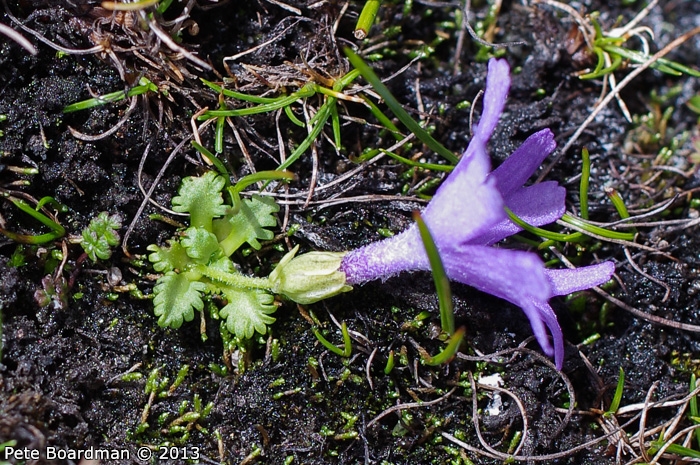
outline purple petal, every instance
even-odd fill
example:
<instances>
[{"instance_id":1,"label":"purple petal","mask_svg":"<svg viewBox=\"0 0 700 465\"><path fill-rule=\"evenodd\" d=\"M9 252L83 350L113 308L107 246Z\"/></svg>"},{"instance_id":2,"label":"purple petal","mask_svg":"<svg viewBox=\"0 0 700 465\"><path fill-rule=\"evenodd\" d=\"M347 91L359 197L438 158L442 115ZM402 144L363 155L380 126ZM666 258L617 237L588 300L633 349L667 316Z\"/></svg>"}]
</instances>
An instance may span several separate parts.
<instances>
[{"instance_id":1,"label":"purple petal","mask_svg":"<svg viewBox=\"0 0 700 465\"><path fill-rule=\"evenodd\" d=\"M503 200L496 187L495 179L488 179L490 161L484 146L475 138L469 146L471 154L462 158L455 169L441 185L422 215L431 232L436 245L441 252L446 253L450 250L471 239L487 232L490 227L506 218Z\"/></svg>"},{"instance_id":2,"label":"purple petal","mask_svg":"<svg viewBox=\"0 0 700 465\"><path fill-rule=\"evenodd\" d=\"M490 159L485 152L485 147L502 113L510 84L509 66L505 60L490 59L489 63L486 87L483 102L483 113L475 131L474 136L462 156L460 161L452 172L442 184L441 188L462 178L462 172L471 169L474 173L477 169L480 171L479 176L487 176L490 171ZM474 156L479 158L478 167L470 166L471 160ZM438 197L439 189L435 197Z\"/></svg>"},{"instance_id":3,"label":"purple petal","mask_svg":"<svg viewBox=\"0 0 700 465\"><path fill-rule=\"evenodd\" d=\"M495 178L500 192L506 198L524 184L541 164L546 157L557 147L552 132L548 129L544 129L532 135L507 159L495 170L489 176Z\"/></svg>"},{"instance_id":4,"label":"purple petal","mask_svg":"<svg viewBox=\"0 0 700 465\"><path fill-rule=\"evenodd\" d=\"M474 245L467 245L452 253L441 255L446 272L450 279L472 286L480 290L504 299L516 305L523 306L532 301L547 301L551 294L550 284L544 272L544 265L537 255L527 252Z\"/></svg>"},{"instance_id":5,"label":"purple petal","mask_svg":"<svg viewBox=\"0 0 700 465\"><path fill-rule=\"evenodd\" d=\"M550 341L546 326L549 327L548 322L540 308L536 304L533 300L522 305L521 308L529 320L533 331L533 334L543 351L547 356L551 357L556 353ZM561 334L561 331L557 323L557 328Z\"/></svg>"},{"instance_id":6,"label":"purple petal","mask_svg":"<svg viewBox=\"0 0 700 465\"><path fill-rule=\"evenodd\" d=\"M566 190L553 181L549 181L526 187L523 187L513 192L505 201L506 206L512 210L517 216L533 226L539 226L551 223L560 218L565 211L565 200ZM485 233L471 240L470 244L491 245L509 236L520 232L522 228L507 218L487 229Z\"/></svg>"},{"instance_id":7,"label":"purple petal","mask_svg":"<svg viewBox=\"0 0 700 465\"><path fill-rule=\"evenodd\" d=\"M497 124L504 107L506 98L509 90L511 81L510 76L510 69L506 60L489 59L486 86L483 101L483 111L474 135L474 139L480 139L484 145L488 141Z\"/></svg>"},{"instance_id":8,"label":"purple petal","mask_svg":"<svg viewBox=\"0 0 700 465\"><path fill-rule=\"evenodd\" d=\"M615 271L615 264L609 260L596 265L581 267L574 269L569 269L547 270L545 272L551 286L552 292L551 296L566 295L602 284L609 280Z\"/></svg>"},{"instance_id":9,"label":"purple petal","mask_svg":"<svg viewBox=\"0 0 700 465\"><path fill-rule=\"evenodd\" d=\"M441 257L447 274L450 279L466 284L520 306L530 321L535 337L545 353L550 356L554 355L559 369L563 360L563 336L555 315L547 301L551 295L550 285L542 261L534 254L527 252L499 249L491 247L467 245L462 247L460 251ZM549 340L546 327L551 331L555 343L553 348Z\"/></svg>"},{"instance_id":10,"label":"purple petal","mask_svg":"<svg viewBox=\"0 0 700 465\"><path fill-rule=\"evenodd\" d=\"M549 357L554 356L556 368L562 370L564 355L564 340L562 331L554 312L548 303L544 302L534 302L535 307L537 308L539 317L543 319L551 334L554 344L553 353L547 351L552 349L549 344L549 340L546 334L539 335L535 331L535 336L543 350Z\"/></svg>"}]
</instances>

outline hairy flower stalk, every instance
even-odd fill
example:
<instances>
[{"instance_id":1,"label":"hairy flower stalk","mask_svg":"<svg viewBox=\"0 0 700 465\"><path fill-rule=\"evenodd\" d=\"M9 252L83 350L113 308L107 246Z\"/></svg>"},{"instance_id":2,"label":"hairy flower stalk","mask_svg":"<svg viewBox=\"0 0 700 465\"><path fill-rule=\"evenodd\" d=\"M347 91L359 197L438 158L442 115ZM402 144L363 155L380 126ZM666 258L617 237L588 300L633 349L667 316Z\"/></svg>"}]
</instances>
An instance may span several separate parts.
<instances>
[{"instance_id":1,"label":"hairy flower stalk","mask_svg":"<svg viewBox=\"0 0 700 465\"><path fill-rule=\"evenodd\" d=\"M432 234L449 278L506 300L522 308L529 319L535 335L544 352L555 358L556 367L562 369L564 349L563 335L555 314L548 302L551 297L581 290L606 282L614 271L614 263L608 262L572 270L548 270L535 253L491 247L497 242L521 230L506 214L505 206L528 223L538 226L550 223L560 218L564 212L565 189L554 182L545 182L526 187L522 186L555 147L552 132L546 129L533 134L500 166L492 173L486 146L502 112L510 85L509 67L505 61L492 59L489 63L483 113L473 138L456 167L439 188L422 215ZM359 284L379 278L384 279L404 271L429 270L430 266L417 226L413 226L394 237L348 252L343 258L340 267L349 285ZM549 339L547 329L552 334L553 346Z\"/></svg>"}]
</instances>

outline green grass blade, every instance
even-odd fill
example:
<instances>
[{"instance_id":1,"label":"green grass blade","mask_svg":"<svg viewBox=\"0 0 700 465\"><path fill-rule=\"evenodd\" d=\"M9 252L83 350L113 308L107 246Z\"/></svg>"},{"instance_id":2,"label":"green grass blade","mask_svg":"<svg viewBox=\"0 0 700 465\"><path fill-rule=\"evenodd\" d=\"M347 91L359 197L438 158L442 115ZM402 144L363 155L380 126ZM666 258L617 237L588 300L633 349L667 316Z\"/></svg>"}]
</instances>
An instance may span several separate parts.
<instances>
[{"instance_id":1,"label":"green grass blade","mask_svg":"<svg viewBox=\"0 0 700 465\"><path fill-rule=\"evenodd\" d=\"M280 97L273 102L265 103L252 107L238 109L224 110L210 110L199 116L197 120L205 120L218 117L235 117L246 116L275 111L291 104L302 98L307 98L312 96L316 93L315 84L310 84L295 92L286 97Z\"/></svg>"},{"instance_id":2,"label":"green grass blade","mask_svg":"<svg viewBox=\"0 0 700 465\"><path fill-rule=\"evenodd\" d=\"M361 75L360 71L356 69L353 69L340 78L334 82L333 87L333 91L339 92L352 83L356 79Z\"/></svg>"},{"instance_id":3,"label":"green grass blade","mask_svg":"<svg viewBox=\"0 0 700 465\"><path fill-rule=\"evenodd\" d=\"M580 216L587 221L589 219L588 196L590 173L591 166L589 153L585 146L582 150L582 175L580 183Z\"/></svg>"},{"instance_id":4,"label":"green grass blade","mask_svg":"<svg viewBox=\"0 0 700 465\"><path fill-rule=\"evenodd\" d=\"M398 141L401 141L404 137L399 130L387 116L381 111L377 105L366 96L362 95L361 98L369 105L370 111L373 115L379 122L381 124L389 130L394 138Z\"/></svg>"},{"instance_id":5,"label":"green grass blade","mask_svg":"<svg viewBox=\"0 0 700 465\"><path fill-rule=\"evenodd\" d=\"M290 155L285 162L280 165L277 169L280 170L285 170L290 166L307 150L320 134L331 113L331 105L336 105L336 99L331 97L323 104L317 113L309 123L313 125L311 130L307 136L297 148Z\"/></svg>"},{"instance_id":6,"label":"green grass blade","mask_svg":"<svg viewBox=\"0 0 700 465\"><path fill-rule=\"evenodd\" d=\"M451 292L449 280L444 269L437 247L434 242L431 234L426 224L418 212L414 211L413 217L417 224L425 250L429 260L439 301L439 307L442 330L450 336L454 334L454 312Z\"/></svg>"},{"instance_id":7,"label":"green grass blade","mask_svg":"<svg viewBox=\"0 0 700 465\"><path fill-rule=\"evenodd\" d=\"M346 358L350 356L352 351L352 346L351 341L347 327L346 323L343 321L341 325L341 330L343 337L344 344L344 348L342 349L334 345L324 338L318 329L315 327L312 328L312 331L321 344L333 353L342 357Z\"/></svg>"},{"instance_id":8,"label":"green grass blade","mask_svg":"<svg viewBox=\"0 0 700 465\"><path fill-rule=\"evenodd\" d=\"M216 122L215 129L215 140L214 144L216 154L221 154L223 151L223 139L224 133L225 117L218 117Z\"/></svg>"},{"instance_id":9,"label":"green grass blade","mask_svg":"<svg viewBox=\"0 0 700 465\"><path fill-rule=\"evenodd\" d=\"M45 196L37 202L37 207L36 205L35 210L39 210L46 205L50 205L58 212L62 213L66 213L70 210L66 205L59 203L57 200L50 196Z\"/></svg>"},{"instance_id":10,"label":"green grass blade","mask_svg":"<svg viewBox=\"0 0 700 465\"><path fill-rule=\"evenodd\" d=\"M606 415L610 416L615 414L619 408L623 393L624 389L625 374L623 369L621 366L619 369L619 375L617 385L610 405L608 410L606 411Z\"/></svg>"},{"instance_id":11,"label":"green grass blade","mask_svg":"<svg viewBox=\"0 0 700 465\"><path fill-rule=\"evenodd\" d=\"M361 12L355 27L354 34L355 38L359 40L366 38L374 22L380 6L381 4L381 0L367 0Z\"/></svg>"},{"instance_id":12,"label":"green grass blade","mask_svg":"<svg viewBox=\"0 0 700 465\"><path fill-rule=\"evenodd\" d=\"M340 121L337 109L337 105L331 105L330 110L330 116L332 125L333 133L334 138L333 139L336 150L340 151L342 149L341 134L341 128Z\"/></svg>"},{"instance_id":13,"label":"green grass blade","mask_svg":"<svg viewBox=\"0 0 700 465\"><path fill-rule=\"evenodd\" d=\"M700 417L700 412L698 408L698 404L697 395L691 398L689 402L689 415L694 424L699 422L693 419ZM691 373L690 386L690 392L694 391L697 387L697 381L695 373ZM696 446L700 448L700 429L697 429L694 431L696 440Z\"/></svg>"},{"instance_id":14,"label":"green grass blade","mask_svg":"<svg viewBox=\"0 0 700 465\"><path fill-rule=\"evenodd\" d=\"M126 92L122 90L110 93L94 98L89 99L71 104L63 108L63 113L70 113L88 109L114 102L122 100L126 97Z\"/></svg>"},{"instance_id":15,"label":"green grass blade","mask_svg":"<svg viewBox=\"0 0 700 465\"><path fill-rule=\"evenodd\" d=\"M609 53L621 57L628 59L637 64L642 64L647 61L650 57L640 52L633 51L625 48L614 45L606 45L602 48ZM667 74L679 76L683 73L665 64L669 60L663 60L659 59L651 67Z\"/></svg>"},{"instance_id":16,"label":"green grass blade","mask_svg":"<svg viewBox=\"0 0 700 465\"><path fill-rule=\"evenodd\" d=\"M295 179L295 175L290 172L278 170L270 170L266 171L261 171L242 177L232 188L233 192L239 193L249 186L260 181L279 180L291 180Z\"/></svg>"},{"instance_id":17,"label":"green grass blade","mask_svg":"<svg viewBox=\"0 0 700 465\"><path fill-rule=\"evenodd\" d=\"M683 457L689 457L693 458L700 459L700 452L677 444L671 444L665 449L667 453L674 454ZM651 443L652 446L649 452L652 454L654 454L666 444L661 440L656 440Z\"/></svg>"},{"instance_id":18,"label":"green grass blade","mask_svg":"<svg viewBox=\"0 0 700 465\"><path fill-rule=\"evenodd\" d=\"M445 349L435 356L431 356L428 354L422 354L422 360L426 365L433 366L438 366L449 362L454 357L460 346L466 331L464 327L460 327L451 337Z\"/></svg>"},{"instance_id":19,"label":"green grass blade","mask_svg":"<svg viewBox=\"0 0 700 465\"><path fill-rule=\"evenodd\" d=\"M35 210L23 200L9 197L9 200L18 208L51 229L52 232L39 235L26 235L12 232L8 230L0 228L0 233L14 241L19 243L30 244L43 244L57 239L65 235L65 229L59 224L40 212Z\"/></svg>"},{"instance_id":20,"label":"green grass blade","mask_svg":"<svg viewBox=\"0 0 700 465\"><path fill-rule=\"evenodd\" d=\"M406 165L411 166L422 168L428 170L434 171L449 172L453 171L454 167L453 165L443 165L426 163L418 162L409 159L398 155L392 152L382 149L380 149L381 152L398 161Z\"/></svg>"},{"instance_id":21,"label":"green grass blade","mask_svg":"<svg viewBox=\"0 0 700 465\"><path fill-rule=\"evenodd\" d=\"M437 141L414 120L403 108L370 67L355 53L350 48L344 48L345 52L350 62L361 74L374 89L383 99L394 115L420 140L424 143L431 149L453 164L458 162L458 157Z\"/></svg>"},{"instance_id":22,"label":"green grass blade","mask_svg":"<svg viewBox=\"0 0 700 465\"><path fill-rule=\"evenodd\" d=\"M173 0L161 0L156 10L159 14L161 14L165 13L170 6L172 4Z\"/></svg>"},{"instance_id":23,"label":"green grass blade","mask_svg":"<svg viewBox=\"0 0 700 465\"><path fill-rule=\"evenodd\" d=\"M657 61L664 65L668 67L678 71L694 77L700 77L700 72L694 69L680 63L672 61L662 58Z\"/></svg>"},{"instance_id":24,"label":"green grass blade","mask_svg":"<svg viewBox=\"0 0 700 465\"><path fill-rule=\"evenodd\" d=\"M610 230L595 226L580 218L577 218L567 214L563 214L562 219L565 223L569 223L590 233L610 239L632 241L634 240L635 234L633 233L624 233Z\"/></svg>"},{"instance_id":25,"label":"green grass blade","mask_svg":"<svg viewBox=\"0 0 700 465\"><path fill-rule=\"evenodd\" d=\"M394 355L394 351L390 350L386 365L385 366L384 371L385 375L389 375L393 369L395 365Z\"/></svg>"},{"instance_id":26,"label":"green grass blade","mask_svg":"<svg viewBox=\"0 0 700 465\"><path fill-rule=\"evenodd\" d=\"M604 191L613 204L620 217L623 219L629 218L630 216L624 201L617 190L611 188Z\"/></svg>"},{"instance_id":27,"label":"green grass blade","mask_svg":"<svg viewBox=\"0 0 700 465\"><path fill-rule=\"evenodd\" d=\"M63 108L63 113L70 113L108 104L122 100L127 97L131 97L144 94L149 91L157 92L158 88L156 85L146 78L141 78L139 85L138 85L126 91L117 91L93 98L71 104Z\"/></svg>"},{"instance_id":28,"label":"green grass blade","mask_svg":"<svg viewBox=\"0 0 700 465\"><path fill-rule=\"evenodd\" d=\"M539 228L531 225L526 222L513 213L509 208L505 207L505 210L511 220L524 230L531 233L546 239L552 240L558 242L577 242L583 239L583 234L579 233L566 234L558 233Z\"/></svg>"},{"instance_id":29,"label":"green grass blade","mask_svg":"<svg viewBox=\"0 0 700 465\"><path fill-rule=\"evenodd\" d=\"M225 178L226 186L230 186L230 177L228 171L223 163L217 156L212 153L207 149L200 144L193 140L191 143L192 147L194 148L199 152L212 163L219 173Z\"/></svg>"},{"instance_id":30,"label":"green grass blade","mask_svg":"<svg viewBox=\"0 0 700 465\"><path fill-rule=\"evenodd\" d=\"M65 235L65 230L62 226L51 219L42 213L31 208L31 206L22 200L18 199L10 199L12 203L20 209L48 227L59 235L58 237Z\"/></svg>"},{"instance_id":31,"label":"green grass blade","mask_svg":"<svg viewBox=\"0 0 700 465\"><path fill-rule=\"evenodd\" d=\"M291 106L285 106L284 109L285 113L291 122L296 125L300 127L305 127L305 123L296 117L291 108Z\"/></svg>"},{"instance_id":32,"label":"green grass blade","mask_svg":"<svg viewBox=\"0 0 700 465\"><path fill-rule=\"evenodd\" d=\"M618 68L619 68L622 62L622 57L618 54L613 55L613 60L610 66L605 68L600 69L596 71L582 75L578 78L586 80L589 79L593 79L607 75L614 72Z\"/></svg>"},{"instance_id":33,"label":"green grass blade","mask_svg":"<svg viewBox=\"0 0 700 465\"><path fill-rule=\"evenodd\" d=\"M263 97L247 94L223 88L223 87L213 82L201 78L203 84L216 92L222 94L227 97L252 103L264 104L273 103L279 100L279 97L271 98L273 97Z\"/></svg>"}]
</instances>

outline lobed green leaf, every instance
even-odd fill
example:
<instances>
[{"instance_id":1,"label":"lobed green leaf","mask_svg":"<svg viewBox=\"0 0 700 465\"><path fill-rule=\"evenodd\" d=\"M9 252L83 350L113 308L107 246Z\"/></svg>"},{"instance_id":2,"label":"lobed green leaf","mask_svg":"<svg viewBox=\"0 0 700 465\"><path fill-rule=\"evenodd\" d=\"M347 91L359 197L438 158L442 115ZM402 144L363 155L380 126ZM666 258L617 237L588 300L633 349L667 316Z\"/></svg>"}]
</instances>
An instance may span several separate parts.
<instances>
[{"instance_id":1,"label":"lobed green leaf","mask_svg":"<svg viewBox=\"0 0 700 465\"><path fill-rule=\"evenodd\" d=\"M226 214L226 207L223 202L221 192L226 182L224 178L215 172L209 171L199 177L187 177L183 179L182 183L177 196L172 199L173 210L178 212L190 214L190 218L191 226L202 228L211 231L213 218L219 217Z\"/></svg>"},{"instance_id":2,"label":"lobed green leaf","mask_svg":"<svg viewBox=\"0 0 700 465\"><path fill-rule=\"evenodd\" d=\"M154 252L147 257L153 264L154 269L159 272L165 272L185 270L188 266L193 264L184 247L178 241L168 241L170 246L165 248L152 244L147 247L147 250Z\"/></svg>"},{"instance_id":3,"label":"lobed green leaf","mask_svg":"<svg viewBox=\"0 0 700 465\"><path fill-rule=\"evenodd\" d=\"M110 216L106 212L102 212L90 222L89 226L82 231L82 240L81 245L84 250L92 261L95 262L99 259L105 260L111 258L111 247L119 245L120 237L117 231L121 226L121 218L117 214Z\"/></svg>"},{"instance_id":4,"label":"lobed green leaf","mask_svg":"<svg viewBox=\"0 0 700 465\"><path fill-rule=\"evenodd\" d=\"M223 293L228 301L227 305L219 311L220 316L226 319L226 326L229 332L240 338L251 339L256 331L261 334L267 333L267 326L274 323L275 319L269 315L273 313L278 309L274 303L274 296L264 291L256 289L244 289L228 287L223 289Z\"/></svg>"},{"instance_id":5,"label":"lobed green leaf","mask_svg":"<svg viewBox=\"0 0 700 465\"><path fill-rule=\"evenodd\" d=\"M213 221L213 230L220 242L221 247L225 255L229 256L246 242L258 251L261 247L259 240L271 240L274 236L274 232L264 228L275 227L277 223L273 214L279 211L279 205L270 197L263 197L255 195L250 199L246 199L240 202L240 208L235 215Z\"/></svg>"},{"instance_id":6,"label":"lobed green leaf","mask_svg":"<svg viewBox=\"0 0 700 465\"><path fill-rule=\"evenodd\" d=\"M158 279L156 286L154 288L154 308L155 315L159 317L158 322L159 326L164 327L178 328L182 325L183 321L192 321L194 317L194 310L202 311L204 305L200 294L206 290L206 285L202 282L189 280L186 275L169 271L165 275Z\"/></svg>"},{"instance_id":7,"label":"lobed green leaf","mask_svg":"<svg viewBox=\"0 0 700 465\"><path fill-rule=\"evenodd\" d=\"M181 241L182 246L185 248L187 255L199 264L208 264L212 258L220 249L218 241L214 234L202 228L190 227L184 232L184 236Z\"/></svg>"}]
</instances>

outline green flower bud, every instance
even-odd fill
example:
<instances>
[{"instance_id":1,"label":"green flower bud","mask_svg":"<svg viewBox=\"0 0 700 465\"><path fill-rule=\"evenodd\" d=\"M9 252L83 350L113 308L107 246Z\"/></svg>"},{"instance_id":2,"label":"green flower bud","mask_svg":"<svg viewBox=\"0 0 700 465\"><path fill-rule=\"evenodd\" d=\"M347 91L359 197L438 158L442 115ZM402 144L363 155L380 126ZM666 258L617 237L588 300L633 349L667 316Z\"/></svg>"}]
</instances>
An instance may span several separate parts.
<instances>
[{"instance_id":1,"label":"green flower bud","mask_svg":"<svg viewBox=\"0 0 700 465\"><path fill-rule=\"evenodd\" d=\"M345 253L325 252L311 252L295 257L299 247L298 245L285 255L269 277L271 284L271 290L276 293L285 295L290 299L300 304L309 304L352 290L351 286L347 285L345 273L338 271Z\"/></svg>"}]
</instances>

